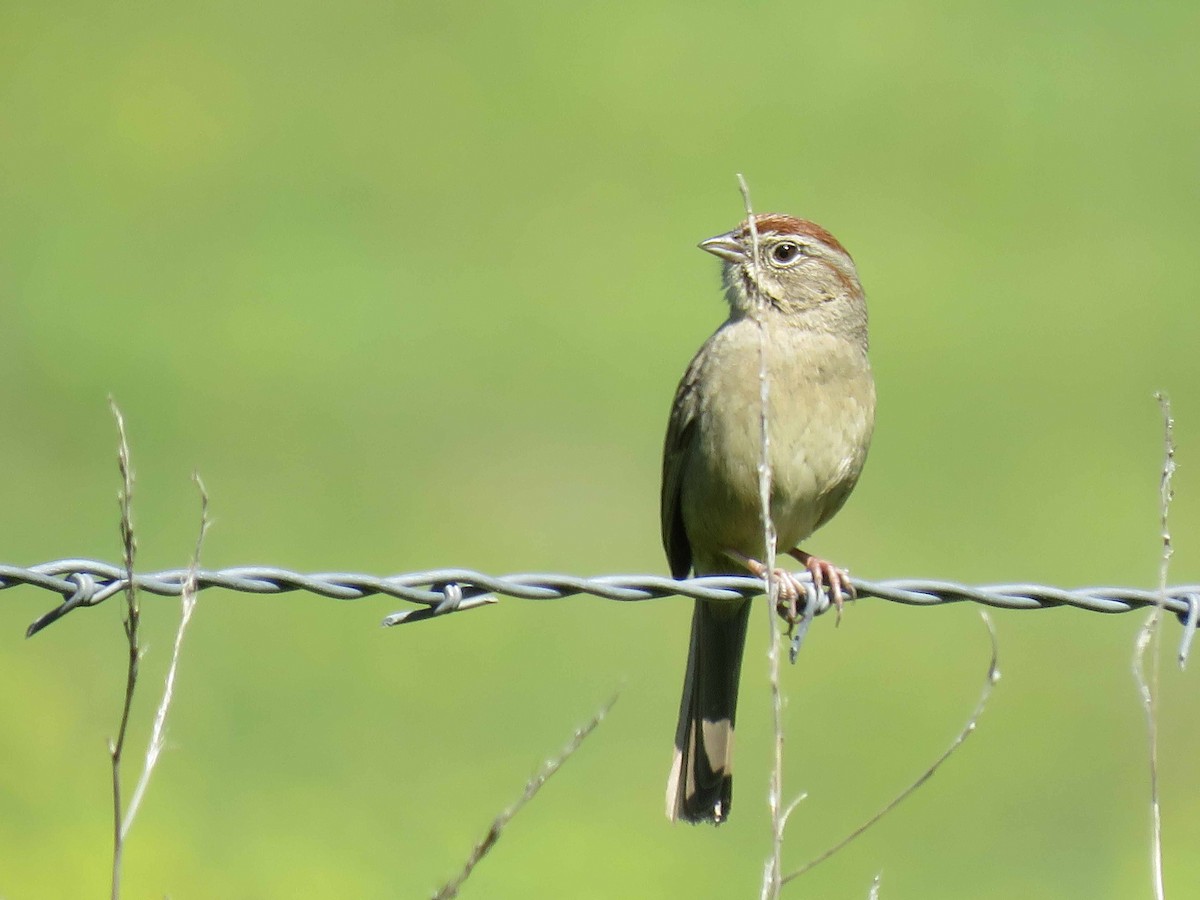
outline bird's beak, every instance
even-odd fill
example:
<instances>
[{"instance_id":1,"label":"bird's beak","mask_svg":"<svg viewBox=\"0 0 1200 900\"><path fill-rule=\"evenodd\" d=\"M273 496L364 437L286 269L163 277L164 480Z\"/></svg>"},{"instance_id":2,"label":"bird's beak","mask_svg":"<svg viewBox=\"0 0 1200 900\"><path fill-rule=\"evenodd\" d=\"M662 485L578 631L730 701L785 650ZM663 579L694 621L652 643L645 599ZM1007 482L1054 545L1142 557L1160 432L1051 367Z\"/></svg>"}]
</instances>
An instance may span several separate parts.
<instances>
[{"instance_id":1,"label":"bird's beak","mask_svg":"<svg viewBox=\"0 0 1200 900\"><path fill-rule=\"evenodd\" d=\"M704 250L732 263L743 263L747 258L743 245L735 237L735 232L730 232L710 238L699 243L699 248Z\"/></svg>"}]
</instances>

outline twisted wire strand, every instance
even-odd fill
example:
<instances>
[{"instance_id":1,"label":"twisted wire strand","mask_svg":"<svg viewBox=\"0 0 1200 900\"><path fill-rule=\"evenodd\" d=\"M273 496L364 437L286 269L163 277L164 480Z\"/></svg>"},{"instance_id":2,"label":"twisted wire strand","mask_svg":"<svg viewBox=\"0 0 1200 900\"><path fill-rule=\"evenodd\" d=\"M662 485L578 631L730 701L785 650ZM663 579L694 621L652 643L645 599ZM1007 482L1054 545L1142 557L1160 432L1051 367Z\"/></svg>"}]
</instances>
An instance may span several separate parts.
<instances>
[{"instance_id":1,"label":"twisted wire strand","mask_svg":"<svg viewBox=\"0 0 1200 900\"><path fill-rule=\"evenodd\" d=\"M382 577L355 573L300 573L276 567L249 566L196 572L197 589L218 588L254 594L277 594L301 591L338 600L354 600L381 594L416 604L417 608L393 613L382 620L385 626L404 624L496 603L498 595L538 601L581 595L628 602L679 596L711 600L728 600L764 593L763 579L747 576L712 576L680 580L655 575L612 575L589 578L558 574L515 574L497 577L467 569L450 568ZM1200 584L1168 588L1164 597L1156 591L1132 588L1096 587L1071 590L1032 584L965 585L951 582L911 579L877 582L850 578L859 597L873 597L906 605L929 606L968 601L1003 609L1036 609L1065 606L1101 613L1120 613L1160 605L1181 619L1191 637L1200 616ZM63 602L28 626L29 637L78 607L94 606L125 589L124 567L89 559L63 559L26 567L0 564L0 590L28 584L61 595ZM179 596L190 570L175 569L152 573L134 573L135 586L145 593L162 596ZM806 572L797 576L808 584L812 614L821 614L831 605L827 595L814 589Z\"/></svg>"}]
</instances>

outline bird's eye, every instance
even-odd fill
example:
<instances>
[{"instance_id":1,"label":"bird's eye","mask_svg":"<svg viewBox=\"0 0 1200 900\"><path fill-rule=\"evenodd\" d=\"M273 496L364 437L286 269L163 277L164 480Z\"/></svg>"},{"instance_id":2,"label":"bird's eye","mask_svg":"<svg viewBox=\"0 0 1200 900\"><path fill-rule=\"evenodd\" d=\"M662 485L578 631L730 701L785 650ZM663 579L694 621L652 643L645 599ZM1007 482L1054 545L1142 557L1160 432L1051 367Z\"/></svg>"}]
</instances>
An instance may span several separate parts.
<instances>
[{"instance_id":1,"label":"bird's eye","mask_svg":"<svg viewBox=\"0 0 1200 900\"><path fill-rule=\"evenodd\" d=\"M801 253L801 249L799 245L790 241L785 241L779 243L772 248L771 255L774 261L781 264L785 264L793 262Z\"/></svg>"}]
</instances>

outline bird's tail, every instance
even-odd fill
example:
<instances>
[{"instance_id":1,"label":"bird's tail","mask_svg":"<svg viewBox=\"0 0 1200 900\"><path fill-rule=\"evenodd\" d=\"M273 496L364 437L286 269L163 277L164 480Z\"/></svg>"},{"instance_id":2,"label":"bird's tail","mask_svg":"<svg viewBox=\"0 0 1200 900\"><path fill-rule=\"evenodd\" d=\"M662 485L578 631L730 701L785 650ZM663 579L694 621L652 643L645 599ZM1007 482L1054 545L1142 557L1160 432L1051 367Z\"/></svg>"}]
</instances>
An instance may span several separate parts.
<instances>
[{"instance_id":1,"label":"bird's tail","mask_svg":"<svg viewBox=\"0 0 1200 900\"><path fill-rule=\"evenodd\" d=\"M666 793L666 813L671 820L722 822L729 816L732 797L732 754L740 669L751 606L750 601L708 601L696 600L694 610L688 661L675 740L675 751Z\"/></svg>"}]
</instances>

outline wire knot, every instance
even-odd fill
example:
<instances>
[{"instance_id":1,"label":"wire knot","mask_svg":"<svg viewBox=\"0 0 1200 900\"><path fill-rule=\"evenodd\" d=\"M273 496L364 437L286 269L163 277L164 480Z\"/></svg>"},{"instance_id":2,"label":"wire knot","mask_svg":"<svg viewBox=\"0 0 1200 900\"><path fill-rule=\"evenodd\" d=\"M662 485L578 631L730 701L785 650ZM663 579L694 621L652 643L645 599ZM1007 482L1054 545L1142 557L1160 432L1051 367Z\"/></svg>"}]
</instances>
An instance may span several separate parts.
<instances>
[{"instance_id":1,"label":"wire knot","mask_svg":"<svg viewBox=\"0 0 1200 900\"><path fill-rule=\"evenodd\" d=\"M76 571L68 574L63 580L74 588L69 595L63 590L64 600L60 605L32 623L26 631L26 637L30 637L76 608L96 605L109 597L113 592L113 582L100 582L89 573Z\"/></svg>"},{"instance_id":2,"label":"wire knot","mask_svg":"<svg viewBox=\"0 0 1200 900\"><path fill-rule=\"evenodd\" d=\"M435 616L458 611L461 605L464 596L462 586L456 582L451 582L439 586L445 598L434 606L432 612Z\"/></svg>"},{"instance_id":3,"label":"wire knot","mask_svg":"<svg viewBox=\"0 0 1200 900\"><path fill-rule=\"evenodd\" d=\"M463 584L453 581L438 582L431 583L430 588L433 592L442 593L442 599L425 607L393 613L384 618L382 624L386 627L417 622L463 610L497 602L497 598L470 584L465 591Z\"/></svg>"},{"instance_id":4,"label":"wire knot","mask_svg":"<svg viewBox=\"0 0 1200 900\"><path fill-rule=\"evenodd\" d=\"M91 574L84 572L76 572L68 575L66 580L75 585L75 589L71 596L65 600L64 606L72 609L78 606L90 606L96 603L97 590L98 584L96 580Z\"/></svg>"}]
</instances>

